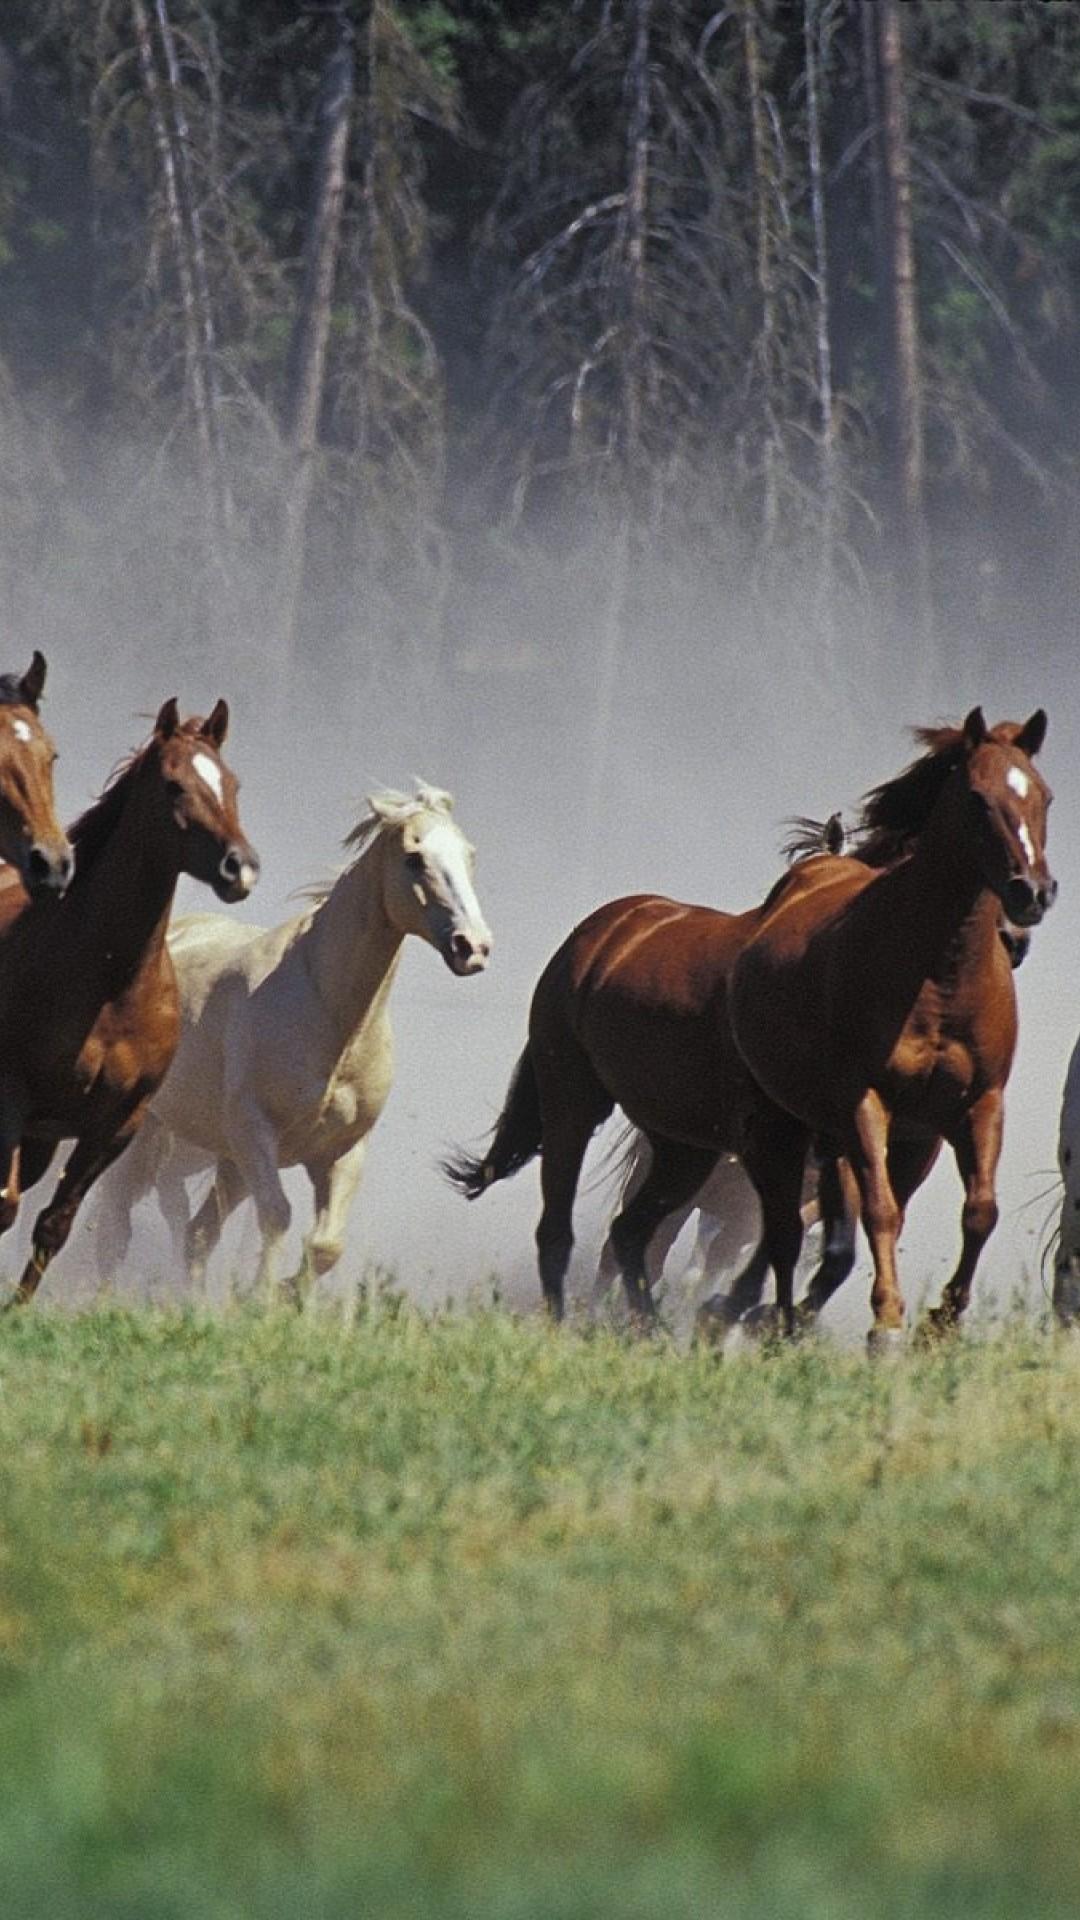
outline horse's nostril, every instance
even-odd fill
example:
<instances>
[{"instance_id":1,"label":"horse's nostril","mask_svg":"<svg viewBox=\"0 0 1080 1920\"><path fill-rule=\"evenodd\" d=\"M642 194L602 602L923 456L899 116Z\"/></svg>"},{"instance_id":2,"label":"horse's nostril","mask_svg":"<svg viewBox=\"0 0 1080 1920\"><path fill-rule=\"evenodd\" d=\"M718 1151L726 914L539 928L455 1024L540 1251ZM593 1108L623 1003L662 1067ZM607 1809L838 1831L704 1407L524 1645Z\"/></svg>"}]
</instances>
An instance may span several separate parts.
<instances>
[{"instance_id":1,"label":"horse's nostril","mask_svg":"<svg viewBox=\"0 0 1080 1920\"><path fill-rule=\"evenodd\" d=\"M61 893L66 889L74 871L74 856L68 847L58 855L39 845L32 846L27 854L25 871L27 881L34 889L51 890Z\"/></svg>"}]
</instances>

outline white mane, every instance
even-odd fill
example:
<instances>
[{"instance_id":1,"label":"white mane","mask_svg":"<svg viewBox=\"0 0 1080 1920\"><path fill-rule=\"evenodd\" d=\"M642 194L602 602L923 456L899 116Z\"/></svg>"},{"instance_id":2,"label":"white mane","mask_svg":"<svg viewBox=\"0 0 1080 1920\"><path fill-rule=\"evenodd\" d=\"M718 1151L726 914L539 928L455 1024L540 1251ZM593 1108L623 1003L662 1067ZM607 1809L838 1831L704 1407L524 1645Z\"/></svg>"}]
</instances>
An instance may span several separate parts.
<instances>
[{"instance_id":1,"label":"white mane","mask_svg":"<svg viewBox=\"0 0 1080 1920\"><path fill-rule=\"evenodd\" d=\"M452 815L453 799L450 793L416 778L414 794L410 795L395 789L381 789L367 796L367 810L342 842L347 847L362 851L374 835L384 826L396 826L425 811Z\"/></svg>"},{"instance_id":2,"label":"white mane","mask_svg":"<svg viewBox=\"0 0 1080 1920\"><path fill-rule=\"evenodd\" d=\"M378 789L367 796L367 809L343 840L343 846L353 854L353 860L330 878L301 889L301 896L319 905L327 898L343 872L356 865L382 830L398 826L425 811L452 817L453 797L449 792L417 778L413 795L394 789Z\"/></svg>"}]
</instances>

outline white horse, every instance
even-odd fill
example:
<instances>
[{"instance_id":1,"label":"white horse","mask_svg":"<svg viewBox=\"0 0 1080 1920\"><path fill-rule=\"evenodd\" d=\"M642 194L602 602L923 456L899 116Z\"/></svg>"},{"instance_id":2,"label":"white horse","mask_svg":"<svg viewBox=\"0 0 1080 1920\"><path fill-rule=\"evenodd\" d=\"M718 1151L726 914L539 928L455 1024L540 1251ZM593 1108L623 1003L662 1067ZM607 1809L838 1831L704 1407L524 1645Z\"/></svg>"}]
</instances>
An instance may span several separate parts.
<instances>
[{"instance_id":1,"label":"white horse","mask_svg":"<svg viewBox=\"0 0 1080 1920\"><path fill-rule=\"evenodd\" d=\"M1059 1124L1058 1161L1064 1187L1054 1262L1053 1304L1055 1314L1063 1324L1071 1325L1080 1320L1080 1043L1078 1039L1070 1058L1063 1095Z\"/></svg>"},{"instance_id":2,"label":"white horse","mask_svg":"<svg viewBox=\"0 0 1080 1920\"><path fill-rule=\"evenodd\" d=\"M331 886L311 892L312 908L268 932L209 913L177 919L168 941L180 985L183 1029L177 1055L136 1145L101 1183L96 1225L98 1266L104 1277L116 1270L130 1243L132 1207L154 1187L175 1235L182 1237L189 1274L198 1281L231 1213L250 1194L263 1242L256 1285L269 1289L292 1212L278 1170L301 1164L314 1188L315 1217L292 1288L331 1269L339 1258L370 1135L388 1097L393 1075L393 1044L387 1004L407 934L432 944L456 976L472 976L486 969L492 942L473 887L474 852L454 818L449 794L418 782L415 795L380 792L345 842L356 856ZM189 1222L185 1178L209 1165L214 1181L204 1204Z\"/></svg>"},{"instance_id":3,"label":"white horse","mask_svg":"<svg viewBox=\"0 0 1080 1920\"><path fill-rule=\"evenodd\" d=\"M680 1278L680 1288L689 1299L701 1290L704 1281L714 1285L743 1266L760 1242L762 1227L761 1209L754 1189L735 1154L721 1154L709 1176L691 1200L668 1215L652 1235L646 1254L646 1267L651 1288L658 1285L675 1242L695 1211L699 1221L688 1261ZM625 1205L645 1180L652 1158L645 1136L635 1133L625 1160L625 1177L621 1187L621 1205ZM594 1313L605 1304L616 1282L621 1282L621 1272L609 1234L602 1247L593 1287L592 1304Z\"/></svg>"},{"instance_id":4,"label":"white horse","mask_svg":"<svg viewBox=\"0 0 1080 1920\"><path fill-rule=\"evenodd\" d=\"M692 1199L670 1213L654 1232L645 1255L650 1287L658 1287L674 1244L692 1215L698 1214L693 1245L679 1281L680 1293L691 1303L701 1296L697 1325L711 1339L740 1320L748 1332L772 1329L775 1309L757 1304L769 1271L759 1199L737 1155L724 1152ZM621 1169L620 1207L624 1206L643 1183L651 1164L651 1151L645 1135L632 1129L618 1158ZM602 1246L593 1287L592 1308L594 1315L604 1307L621 1272L609 1233ZM846 1274L854 1255L853 1227L845 1215L838 1228L831 1255L834 1269L825 1299ZM804 1185L803 1224L809 1232L821 1225L814 1168ZM737 1290L725 1297L723 1283L738 1279ZM804 1253L812 1263L827 1248L815 1255L808 1243Z\"/></svg>"}]
</instances>

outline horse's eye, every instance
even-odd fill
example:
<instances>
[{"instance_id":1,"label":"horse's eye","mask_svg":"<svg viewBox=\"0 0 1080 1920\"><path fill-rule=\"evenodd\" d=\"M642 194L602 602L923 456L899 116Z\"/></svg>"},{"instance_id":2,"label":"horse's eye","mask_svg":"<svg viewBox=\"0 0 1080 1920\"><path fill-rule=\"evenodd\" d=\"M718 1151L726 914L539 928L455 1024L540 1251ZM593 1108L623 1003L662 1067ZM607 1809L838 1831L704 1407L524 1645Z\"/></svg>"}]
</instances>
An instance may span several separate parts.
<instances>
[{"instance_id":1,"label":"horse's eye","mask_svg":"<svg viewBox=\"0 0 1080 1920\"><path fill-rule=\"evenodd\" d=\"M425 863L423 854L419 850L415 850L408 853L405 858L405 863L412 871L423 871Z\"/></svg>"},{"instance_id":2,"label":"horse's eye","mask_svg":"<svg viewBox=\"0 0 1080 1920\"><path fill-rule=\"evenodd\" d=\"M185 789L180 781L173 779L168 779L165 784L167 793L170 799L175 801L183 796Z\"/></svg>"}]
</instances>

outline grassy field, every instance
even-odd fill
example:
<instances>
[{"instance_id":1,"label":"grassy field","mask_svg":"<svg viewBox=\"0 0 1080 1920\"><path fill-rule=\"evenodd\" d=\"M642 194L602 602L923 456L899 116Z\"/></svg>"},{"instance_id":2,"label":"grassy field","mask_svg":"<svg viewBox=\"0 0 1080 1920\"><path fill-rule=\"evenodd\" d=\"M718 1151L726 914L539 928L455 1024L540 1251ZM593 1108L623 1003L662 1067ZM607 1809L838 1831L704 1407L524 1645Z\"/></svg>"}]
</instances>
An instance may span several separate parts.
<instances>
[{"instance_id":1,"label":"grassy field","mask_svg":"<svg viewBox=\"0 0 1080 1920\"><path fill-rule=\"evenodd\" d=\"M419 1916L421 1920L699 1920L838 1920L1074 1916L1080 1909L1080 1362L1077 1346L1022 1332L882 1369L826 1347L723 1362L476 1313L427 1322L390 1304L356 1317L29 1312L0 1326L0 1907L6 1920Z\"/></svg>"}]
</instances>

